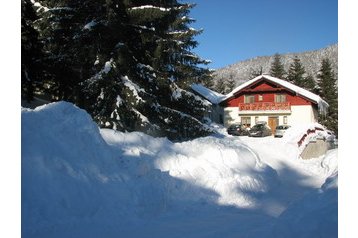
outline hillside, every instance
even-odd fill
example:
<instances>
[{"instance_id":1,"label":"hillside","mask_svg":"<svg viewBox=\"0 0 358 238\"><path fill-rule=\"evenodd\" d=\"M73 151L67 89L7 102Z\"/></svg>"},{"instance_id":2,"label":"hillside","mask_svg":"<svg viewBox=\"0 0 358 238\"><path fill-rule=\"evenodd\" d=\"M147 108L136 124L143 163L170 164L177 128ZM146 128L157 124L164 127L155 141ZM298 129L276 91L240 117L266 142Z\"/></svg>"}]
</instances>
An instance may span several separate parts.
<instances>
[{"instance_id":1,"label":"hillside","mask_svg":"<svg viewBox=\"0 0 358 238\"><path fill-rule=\"evenodd\" d=\"M241 84L252 78L252 73L255 71L259 71L262 66L263 73L269 73L271 65L275 56L273 55L269 56L261 56L239 62L233 64L223 68L217 69L214 75L214 79L215 81L222 78L226 79L233 78L235 82L236 86ZM286 71L287 71L294 57L298 56L306 70L306 72L316 77L317 73L320 69L322 58L328 57L331 61L333 68L336 73L338 72L338 43L330 46L320 49L312 51L301 52L295 53L291 53L283 54L279 52L281 56L281 61L284 65Z\"/></svg>"}]
</instances>

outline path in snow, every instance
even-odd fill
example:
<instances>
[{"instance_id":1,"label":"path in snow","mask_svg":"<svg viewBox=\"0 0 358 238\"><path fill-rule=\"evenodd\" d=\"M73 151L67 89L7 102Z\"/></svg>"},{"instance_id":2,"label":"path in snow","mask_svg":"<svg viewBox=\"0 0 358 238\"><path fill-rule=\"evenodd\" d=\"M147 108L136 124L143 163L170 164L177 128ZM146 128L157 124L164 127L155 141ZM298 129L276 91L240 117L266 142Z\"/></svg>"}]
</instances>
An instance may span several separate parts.
<instances>
[{"instance_id":1,"label":"path in snow","mask_svg":"<svg viewBox=\"0 0 358 238\"><path fill-rule=\"evenodd\" d=\"M310 160L303 160L298 157L298 149L294 147L294 145L286 143L282 138L267 137L257 138L244 136L242 137L231 137L231 139L244 143L255 151L263 163L265 163L274 169L277 173L280 183L280 184L269 193L265 197L261 202L262 209L266 211L269 215L278 216L285 210L290 203L303 197L307 193L311 192L321 187L327 177L331 175L333 171L326 167L322 166L322 161L323 157L319 158L314 158Z\"/></svg>"}]
</instances>

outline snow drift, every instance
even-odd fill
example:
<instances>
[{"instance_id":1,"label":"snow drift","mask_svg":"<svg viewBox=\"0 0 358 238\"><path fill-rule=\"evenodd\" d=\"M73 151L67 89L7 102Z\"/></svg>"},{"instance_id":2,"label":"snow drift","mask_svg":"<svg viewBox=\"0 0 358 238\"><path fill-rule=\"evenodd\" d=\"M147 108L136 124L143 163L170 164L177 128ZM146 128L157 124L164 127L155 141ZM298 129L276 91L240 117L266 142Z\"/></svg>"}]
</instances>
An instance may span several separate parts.
<instances>
[{"instance_id":1,"label":"snow drift","mask_svg":"<svg viewBox=\"0 0 358 238\"><path fill-rule=\"evenodd\" d=\"M294 237L314 237L322 237L333 238L338 237L338 171L334 169L321 188L313 192L307 194L301 199L291 204L283 214L282 213L274 227L273 233L277 238ZM337 149L325 156L326 165L330 163L333 157L337 156Z\"/></svg>"},{"instance_id":2,"label":"snow drift","mask_svg":"<svg viewBox=\"0 0 358 238\"><path fill-rule=\"evenodd\" d=\"M269 181L275 180L275 173L271 168L261 163L256 155L244 146L225 145L219 138L196 139L190 142L174 144L163 138L156 139L142 133L122 133L111 130L102 130L102 135L108 142L103 139L97 126L86 112L69 103L59 102L32 109L22 109L22 233L24 237L72 237L77 236L96 237L106 230L105 236L109 237L122 231L128 224L144 217L155 216L180 209L215 204L247 206L256 202L244 193L263 193L269 189Z\"/></svg>"},{"instance_id":3,"label":"snow drift","mask_svg":"<svg viewBox=\"0 0 358 238\"><path fill-rule=\"evenodd\" d=\"M284 205L293 198L287 197L286 202L280 205L284 211L279 217L273 216L266 212L276 199L284 196L288 187L295 191L294 185L301 182L288 183L284 173L275 168L276 163L282 165L282 161L274 162L280 153L277 149L286 148L284 143L273 146L269 138L265 138L267 145L252 141L254 148L238 139L223 136L207 137L180 143L173 143L165 138L154 138L139 132L124 133L106 129L100 130L87 113L70 103L58 102L39 107L33 110L22 108L22 231L22 237L239 237L275 237L276 232L291 234L294 229L284 229L284 217L288 217L291 226L300 226L313 211L320 216L327 215L334 226L335 213L320 213L329 204L335 204L335 197L329 193L337 190L333 182L322 186L318 198L321 205L306 207L307 201L303 195L294 197L298 204L293 207ZM306 172L307 176L318 176L318 182L337 172L337 153L330 153L330 155L312 162L304 162L306 166L317 165L318 173ZM329 230L322 226L299 234L326 234ZM302 219L294 219L291 214L301 209ZM294 163L301 163L294 157L289 167L303 169ZM300 194L304 191L316 192L317 188L308 188L295 193Z\"/></svg>"}]
</instances>

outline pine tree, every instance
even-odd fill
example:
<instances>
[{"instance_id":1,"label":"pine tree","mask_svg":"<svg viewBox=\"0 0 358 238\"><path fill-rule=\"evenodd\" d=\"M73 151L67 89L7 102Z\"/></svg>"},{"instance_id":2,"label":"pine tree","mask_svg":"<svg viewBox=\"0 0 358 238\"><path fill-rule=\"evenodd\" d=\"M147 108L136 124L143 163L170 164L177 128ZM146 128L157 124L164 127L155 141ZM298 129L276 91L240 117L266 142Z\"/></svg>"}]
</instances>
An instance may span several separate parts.
<instances>
[{"instance_id":1,"label":"pine tree","mask_svg":"<svg viewBox=\"0 0 358 238\"><path fill-rule=\"evenodd\" d=\"M206 63L190 51L198 43L192 38L201 32L187 26L193 21L187 15L194 5L184 4L180 4L175 1L162 1L154 6L150 5L152 1L141 1L142 6L134 5L129 5L128 11L132 25L138 26L137 30L140 36L139 42L133 48L133 52L137 52L136 57L138 60L137 66L141 69L137 75L132 77L131 79L139 78L138 85L151 95L156 95L153 97L149 96L150 100L144 100L152 103L142 107L139 112L146 116L151 125L151 130L158 131L152 128L161 128L161 131L170 137L184 138L188 138L202 134L207 134L208 130L201 125L200 121L205 113L206 107L205 102L200 100L187 90L192 83L201 82L211 77L211 71L198 67L199 64Z\"/></svg>"},{"instance_id":2,"label":"pine tree","mask_svg":"<svg viewBox=\"0 0 358 238\"><path fill-rule=\"evenodd\" d=\"M215 91L220 92L218 93L225 94L226 92L226 87L224 78L219 78L216 83Z\"/></svg>"},{"instance_id":3,"label":"pine tree","mask_svg":"<svg viewBox=\"0 0 358 238\"><path fill-rule=\"evenodd\" d=\"M320 71L317 76L318 80L318 87L320 95L329 105L327 114L320 117L320 122L324 125L329 129L335 132L336 135L338 135L338 97L337 80L334 72L332 68L330 60L326 58L322 60Z\"/></svg>"},{"instance_id":4,"label":"pine tree","mask_svg":"<svg viewBox=\"0 0 358 238\"><path fill-rule=\"evenodd\" d=\"M37 31L33 25L38 18L30 0L22 0L21 3L21 55L22 53L21 62L21 97L29 102L33 100L36 87L38 87L41 83L42 66L43 49L42 51L43 46L39 39L39 35Z\"/></svg>"},{"instance_id":5,"label":"pine tree","mask_svg":"<svg viewBox=\"0 0 358 238\"><path fill-rule=\"evenodd\" d=\"M284 66L281 61L281 57L277 52L274 56L274 60L271 65L270 71L270 75L277 78L284 79L285 79L286 72L285 71Z\"/></svg>"},{"instance_id":6,"label":"pine tree","mask_svg":"<svg viewBox=\"0 0 358 238\"><path fill-rule=\"evenodd\" d=\"M312 75L311 74L307 74L307 75L304 79L303 88L304 88L312 92L316 92L315 91L316 84Z\"/></svg>"},{"instance_id":7,"label":"pine tree","mask_svg":"<svg viewBox=\"0 0 358 238\"><path fill-rule=\"evenodd\" d=\"M251 69L250 76L250 78L254 78L263 74L263 68L261 65L259 69Z\"/></svg>"},{"instance_id":8,"label":"pine tree","mask_svg":"<svg viewBox=\"0 0 358 238\"><path fill-rule=\"evenodd\" d=\"M198 43L192 38L201 32L189 27L192 20L187 15L193 5L179 3L172 0L165 0L154 3L150 0L126 1L117 0L95 1L46 0L42 1L41 19L38 23L48 56L47 80L50 87L49 92L55 100L68 100L74 102L87 110L101 127L108 127L123 131L141 131L158 136L167 136L171 139L184 139L210 134L211 130L201 123L208 106L206 102L185 89L190 87L191 83L211 79L211 71L199 66L207 62L190 52Z\"/></svg>"},{"instance_id":9,"label":"pine tree","mask_svg":"<svg viewBox=\"0 0 358 238\"><path fill-rule=\"evenodd\" d=\"M235 88L236 84L234 79L234 75L232 74L230 74L227 80L225 94L229 93L230 92Z\"/></svg>"},{"instance_id":10,"label":"pine tree","mask_svg":"<svg viewBox=\"0 0 358 238\"><path fill-rule=\"evenodd\" d=\"M201 78L200 83L205 86L205 87L210 89L213 90L215 89L215 83L214 79L213 74L215 71L216 70L209 70L207 74L205 74L201 75Z\"/></svg>"},{"instance_id":11,"label":"pine tree","mask_svg":"<svg viewBox=\"0 0 358 238\"><path fill-rule=\"evenodd\" d=\"M290 65L287 77L287 81L288 81L300 87L304 87L305 81L305 76L306 72L300 60L297 56L295 56L292 63Z\"/></svg>"}]
</instances>

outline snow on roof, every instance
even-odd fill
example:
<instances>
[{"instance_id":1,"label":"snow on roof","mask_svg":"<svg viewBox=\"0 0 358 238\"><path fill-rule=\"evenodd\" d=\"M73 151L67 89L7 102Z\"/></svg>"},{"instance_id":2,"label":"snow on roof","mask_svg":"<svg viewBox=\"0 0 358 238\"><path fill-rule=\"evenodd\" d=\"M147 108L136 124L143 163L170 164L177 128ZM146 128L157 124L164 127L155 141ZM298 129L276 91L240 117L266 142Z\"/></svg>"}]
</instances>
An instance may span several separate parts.
<instances>
[{"instance_id":1,"label":"snow on roof","mask_svg":"<svg viewBox=\"0 0 358 238\"><path fill-rule=\"evenodd\" d=\"M298 94L312 101L318 105L320 113L326 113L327 110L329 106L330 105L319 96L307 90L293 84L287 81L274 77L267 75L260 75L248 81L237 87L232 91L226 95L225 96L220 102L222 102L234 96L236 93L252 84L262 79L266 79L267 80L275 83L293 91Z\"/></svg>"},{"instance_id":2,"label":"snow on roof","mask_svg":"<svg viewBox=\"0 0 358 238\"><path fill-rule=\"evenodd\" d=\"M222 101L222 99L226 96L224 95L219 93L211 90L207 88L200 84L192 84L191 87L193 90L202 96L209 101L214 104L217 104Z\"/></svg>"}]
</instances>

